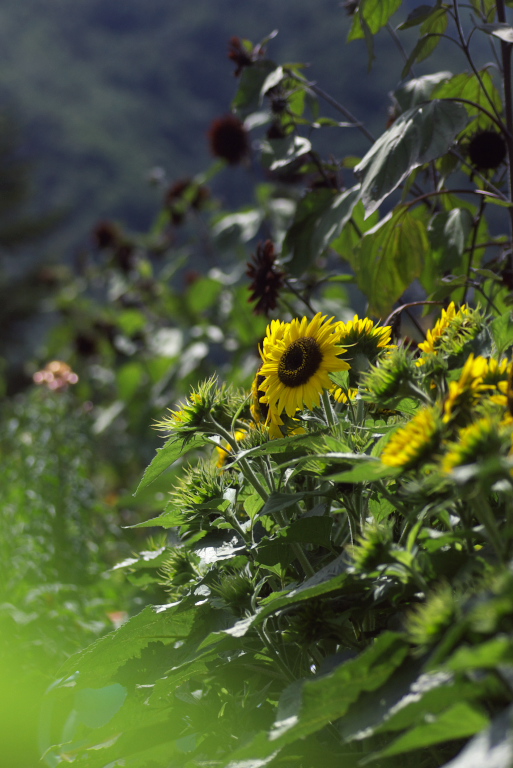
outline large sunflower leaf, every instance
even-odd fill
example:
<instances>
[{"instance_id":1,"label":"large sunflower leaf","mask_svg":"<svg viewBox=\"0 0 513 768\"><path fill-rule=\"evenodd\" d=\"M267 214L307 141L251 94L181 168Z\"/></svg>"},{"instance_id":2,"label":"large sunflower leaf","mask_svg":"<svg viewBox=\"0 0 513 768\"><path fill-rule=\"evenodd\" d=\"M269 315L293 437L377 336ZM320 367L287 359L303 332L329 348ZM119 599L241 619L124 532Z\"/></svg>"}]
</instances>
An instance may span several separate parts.
<instances>
[{"instance_id":1,"label":"large sunflower leaf","mask_svg":"<svg viewBox=\"0 0 513 768\"><path fill-rule=\"evenodd\" d=\"M109 683L117 670L121 666L129 659L136 657L152 642L160 642L167 645L185 640L188 636L195 618L196 611L178 611L179 603L163 606L149 606L116 630L95 641L83 651L71 657L60 670L61 677L67 677L79 669L81 685L91 685L98 687ZM169 649L170 655L173 649Z\"/></svg>"},{"instance_id":2,"label":"large sunflower leaf","mask_svg":"<svg viewBox=\"0 0 513 768\"><path fill-rule=\"evenodd\" d=\"M452 77L452 73L448 71L443 71L416 78L410 79L394 92L394 96L402 112L417 106L423 102L429 100L435 88Z\"/></svg>"},{"instance_id":3,"label":"large sunflower leaf","mask_svg":"<svg viewBox=\"0 0 513 768\"><path fill-rule=\"evenodd\" d=\"M243 119L253 112L257 111L261 108L262 98L263 97L262 90L269 77L280 69L274 62L266 59L254 62L252 66L243 68L239 82L239 87L232 103L232 107L239 117Z\"/></svg>"},{"instance_id":4,"label":"large sunflower leaf","mask_svg":"<svg viewBox=\"0 0 513 768\"><path fill-rule=\"evenodd\" d=\"M354 14L352 26L347 39L349 41L364 38L365 34L361 21L362 16L365 23L372 34L376 34L380 29L386 25L391 17L402 5L402 0L362 0L359 4L358 13Z\"/></svg>"},{"instance_id":5,"label":"large sunflower leaf","mask_svg":"<svg viewBox=\"0 0 513 768\"><path fill-rule=\"evenodd\" d=\"M469 120L466 110L461 104L442 100L434 100L413 108L402 114L386 132L382 135L356 167L355 172L361 183L361 197L368 215L375 211L414 169L439 157L447 152L456 137L466 126Z\"/></svg>"},{"instance_id":6,"label":"large sunflower leaf","mask_svg":"<svg viewBox=\"0 0 513 768\"><path fill-rule=\"evenodd\" d=\"M351 217L353 210L359 199L359 184L345 191L337 194L327 189L314 190L301 200L298 206L294 220L286 235L283 246L283 255L291 257L287 265L289 271L294 275L300 275L336 240Z\"/></svg>"},{"instance_id":7,"label":"large sunflower leaf","mask_svg":"<svg viewBox=\"0 0 513 768\"><path fill-rule=\"evenodd\" d=\"M466 702L458 702L437 716L432 716L425 722L419 724L400 736L383 750L373 756L374 758L381 757L386 757L429 747L433 745L471 736L486 728L489 723L489 719L480 708Z\"/></svg>"},{"instance_id":8,"label":"large sunflower leaf","mask_svg":"<svg viewBox=\"0 0 513 768\"><path fill-rule=\"evenodd\" d=\"M165 444L162 448L158 449L156 455L148 467L147 467L134 495L136 495L153 482L181 456L187 452L200 447L206 444L207 440L206 436L202 435L196 435L188 440L181 435L173 435Z\"/></svg>"},{"instance_id":9,"label":"large sunflower leaf","mask_svg":"<svg viewBox=\"0 0 513 768\"><path fill-rule=\"evenodd\" d=\"M369 313L381 317L386 316L407 287L421 274L423 261L429 250L429 242L425 225L422 219L423 213L421 209L413 210L400 205L375 227L367 232L362 239L360 249L360 257L355 265L358 285L369 299Z\"/></svg>"},{"instance_id":10,"label":"large sunflower leaf","mask_svg":"<svg viewBox=\"0 0 513 768\"><path fill-rule=\"evenodd\" d=\"M345 715L361 694L366 691L375 691L380 688L403 661L408 651L407 645L397 633L383 632L373 644L357 657L340 665L328 674L311 679L295 682L285 690L280 701L277 719L269 735L260 734L247 745L233 753L224 765L229 764L230 768L244 768L264 765L285 746L318 731L330 723Z\"/></svg>"},{"instance_id":11,"label":"large sunflower leaf","mask_svg":"<svg viewBox=\"0 0 513 768\"><path fill-rule=\"evenodd\" d=\"M402 78L406 77L410 74L412 65L416 62L421 62L431 55L438 45L448 26L448 13L446 8L438 5L432 8L432 13L427 16L421 26L420 31L421 35L414 48L407 60L402 72Z\"/></svg>"},{"instance_id":12,"label":"large sunflower leaf","mask_svg":"<svg viewBox=\"0 0 513 768\"><path fill-rule=\"evenodd\" d=\"M488 69L479 71L479 78L476 74L461 73L438 85L433 92L433 99L466 99L474 104L465 103L464 106L469 116L475 118L466 128L465 133L473 132L477 129L496 127L490 119L483 111L483 109L493 114L495 109L498 113L502 113L502 100L499 92Z\"/></svg>"},{"instance_id":13,"label":"large sunflower leaf","mask_svg":"<svg viewBox=\"0 0 513 768\"><path fill-rule=\"evenodd\" d=\"M486 765L492 768L510 768L513 762L513 706L510 706L492 721L491 725L471 739L457 757L445 764L442 768L481 768Z\"/></svg>"}]
</instances>

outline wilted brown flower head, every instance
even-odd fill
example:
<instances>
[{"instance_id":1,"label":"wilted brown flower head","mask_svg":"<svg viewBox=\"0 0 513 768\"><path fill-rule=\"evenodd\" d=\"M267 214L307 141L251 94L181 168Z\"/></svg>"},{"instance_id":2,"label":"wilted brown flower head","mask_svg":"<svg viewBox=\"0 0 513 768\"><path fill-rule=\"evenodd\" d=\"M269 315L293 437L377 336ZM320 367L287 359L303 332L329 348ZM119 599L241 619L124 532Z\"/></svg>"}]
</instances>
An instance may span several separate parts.
<instances>
[{"instance_id":1,"label":"wilted brown flower head","mask_svg":"<svg viewBox=\"0 0 513 768\"><path fill-rule=\"evenodd\" d=\"M485 130L475 133L468 143L467 151L471 162L476 168L485 170L497 168L505 159L507 150L506 143L502 134L495 130Z\"/></svg>"},{"instance_id":2,"label":"wilted brown flower head","mask_svg":"<svg viewBox=\"0 0 513 768\"><path fill-rule=\"evenodd\" d=\"M93 237L96 247L101 250L115 247L119 243L121 236L118 226L113 222L107 220L98 222L93 231Z\"/></svg>"},{"instance_id":3,"label":"wilted brown flower head","mask_svg":"<svg viewBox=\"0 0 513 768\"><path fill-rule=\"evenodd\" d=\"M164 202L165 207L169 210L172 220L175 225L179 225L183 221L186 211L189 206L197 210L201 208L204 202L211 196L208 188L195 182L191 179L187 178L176 180L167 191L165 195Z\"/></svg>"},{"instance_id":4,"label":"wilted brown flower head","mask_svg":"<svg viewBox=\"0 0 513 768\"><path fill-rule=\"evenodd\" d=\"M215 119L212 123L208 132L211 152L215 156L223 159L233 165L240 163L245 156L249 153L249 143L247 131L242 121L234 115L229 115Z\"/></svg>"},{"instance_id":5,"label":"wilted brown flower head","mask_svg":"<svg viewBox=\"0 0 513 768\"><path fill-rule=\"evenodd\" d=\"M287 135L285 131L280 122L276 121L271 124L266 133L266 138L270 140L279 139L284 139Z\"/></svg>"},{"instance_id":6,"label":"wilted brown flower head","mask_svg":"<svg viewBox=\"0 0 513 768\"><path fill-rule=\"evenodd\" d=\"M33 376L33 381L37 384L43 384L49 389L55 391L62 391L68 388L69 385L73 385L77 383L79 379L78 375L74 372L68 364L62 361L55 360L48 363L42 371L37 371Z\"/></svg>"},{"instance_id":7,"label":"wilted brown flower head","mask_svg":"<svg viewBox=\"0 0 513 768\"><path fill-rule=\"evenodd\" d=\"M256 253L253 257L253 263L249 262L246 275L252 280L249 288L251 294L248 300L257 302L253 309L254 313L268 315L270 311L276 308L280 290L284 286L285 273L275 267L276 256L272 240L267 240L258 244Z\"/></svg>"},{"instance_id":8,"label":"wilted brown flower head","mask_svg":"<svg viewBox=\"0 0 513 768\"><path fill-rule=\"evenodd\" d=\"M254 59L249 49L245 46L243 41L238 36L232 36L229 42L229 47L228 58L236 64L236 69L234 72L234 76L238 77L244 68L253 64Z\"/></svg>"},{"instance_id":9,"label":"wilted brown flower head","mask_svg":"<svg viewBox=\"0 0 513 768\"><path fill-rule=\"evenodd\" d=\"M357 9L359 4L358 0L346 0L342 4L346 11L346 13L350 16L354 15Z\"/></svg>"}]
</instances>

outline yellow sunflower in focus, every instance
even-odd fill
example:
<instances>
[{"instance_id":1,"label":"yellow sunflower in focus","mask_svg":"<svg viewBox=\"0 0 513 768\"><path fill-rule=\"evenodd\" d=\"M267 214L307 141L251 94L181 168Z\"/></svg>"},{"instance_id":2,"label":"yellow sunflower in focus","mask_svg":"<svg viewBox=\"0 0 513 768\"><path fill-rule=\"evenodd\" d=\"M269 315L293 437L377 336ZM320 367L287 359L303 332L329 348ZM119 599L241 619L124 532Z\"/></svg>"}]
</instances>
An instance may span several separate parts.
<instances>
[{"instance_id":1,"label":"yellow sunflower in focus","mask_svg":"<svg viewBox=\"0 0 513 768\"><path fill-rule=\"evenodd\" d=\"M252 384L252 402L250 409L253 419L256 424L265 424L268 428L269 435L270 439L277 439L283 437L284 434L281 428L285 426L281 417L277 413L270 410L268 405L260 400L264 393L260 388L260 386L264 379L259 370Z\"/></svg>"},{"instance_id":2,"label":"yellow sunflower in focus","mask_svg":"<svg viewBox=\"0 0 513 768\"><path fill-rule=\"evenodd\" d=\"M318 312L310 322L305 316L302 320L295 319L290 323L275 321L268 326L261 353L263 362L259 372L264 378L258 388L265 394L260 398L260 402L268 405L270 410L279 416L284 410L288 416L293 417L297 411L306 407L311 409L320 405L320 397L324 391L331 389L333 385L329 373L350 369L349 363L339 358L346 350L338 346L340 335L338 324Z\"/></svg>"},{"instance_id":3,"label":"yellow sunflower in focus","mask_svg":"<svg viewBox=\"0 0 513 768\"><path fill-rule=\"evenodd\" d=\"M405 469L411 469L431 452L437 444L440 432L440 421L439 412L436 407L426 407L421 410L406 425L395 432L385 447L380 460L389 466Z\"/></svg>"}]
</instances>

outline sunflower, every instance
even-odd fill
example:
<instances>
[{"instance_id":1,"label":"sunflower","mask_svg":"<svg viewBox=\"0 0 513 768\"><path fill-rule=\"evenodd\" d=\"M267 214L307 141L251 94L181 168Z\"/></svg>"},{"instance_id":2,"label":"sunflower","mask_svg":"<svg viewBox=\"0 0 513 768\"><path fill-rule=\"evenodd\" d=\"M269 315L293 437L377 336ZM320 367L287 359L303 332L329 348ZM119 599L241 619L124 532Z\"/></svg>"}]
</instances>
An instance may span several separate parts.
<instances>
[{"instance_id":1,"label":"sunflower","mask_svg":"<svg viewBox=\"0 0 513 768\"><path fill-rule=\"evenodd\" d=\"M426 340L418 344L418 348L422 351L423 355L437 355L439 351L445 351L451 354L458 354L462 350L465 343L476 336L481 329L483 321L482 315L479 309L475 310L464 304L458 310L452 301L447 308L443 310L441 316L437 321L432 329L427 331ZM426 360L424 356L417 360L416 365L420 366L425 364Z\"/></svg>"},{"instance_id":2,"label":"sunflower","mask_svg":"<svg viewBox=\"0 0 513 768\"><path fill-rule=\"evenodd\" d=\"M250 409L253 419L256 424L265 424L268 428L270 439L277 439L284 436L282 429L284 425L283 419L275 411L271 411L269 407L265 402L261 402L260 399L264 394L263 390L260 387L265 377L261 375L259 369L252 384L252 402Z\"/></svg>"},{"instance_id":3,"label":"sunflower","mask_svg":"<svg viewBox=\"0 0 513 768\"><path fill-rule=\"evenodd\" d=\"M486 390L491 389L491 385L485 384L483 380L487 373L489 368L487 359L483 357L475 357L470 354L461 372L459 380L449 382L449 392L444 402L443 408L444 412L443 421L447 423L460 416L469 416Z\"/></svg>"},{"instance_id":4,"label":"sunflower","mask_svg":"<svg viewBox=\"0 0 513 768\"><path fill-rule=\"evenodd\" d=\"M333 386L328 373L350 369L349 363L337 357L347 351L338 345L340 334L333 318L326 320L326 316L318 312L310 322L305 316L302 320L294 319L290 324L274 320L268 327L261 354L263 362L259 372L264 378L259 388L265 394L260 398L260 402L268 405L271 412L281 415L284 410L288 416L293 417L299 409L319 407L321 394Z\"/></svg>"},{"instance_id":5,"label":"sunflower","mask_svg":"<svg viewBox=\"0 0 513 768\"><path fill-rule=\"evenodd\" d=\"M358 388L353 388L351 387L346 390L341 387L336 386L332 388L331 392L334 399L337 403L345 404L356 399L359 393Z\"/></svg>"},{"instance_id":6,"label":"sunflower","mask_svg":"<svg viewBox=\"0 0 513 768\"><path fill-rule=\"evenodd\" d=\"M437 444L440 432L440 423L439 412L436 407L426 407L421 410L403 427L398 429L387 443L381 456L382 462L389 466L410 469L429 454Z\"/></svg>"},{"instance_id":7,"label":"sunflower","mask_svg":"<svg viewBox=\"0 0 513 768\"><path fill-rule=\"evenodd\" d=\"M397 346L391 343L392 326L376 326L373 321L368 318L359 318L357 313L351 322L338 322L338 329L340 333L340 343L351 347L349 354L357 353L364 355L372 361L373 363L379 353L384 349L395 349Z\"/></svg>"},{"instance_id":8,"label":"sunflower","mask_svg":"<svg viewBox=\"0 0 513 768\"><path fill-rule=\"evenodd\" d=\"M380 353L384 350L392 351L397 346L391 343L392 326L375 326L374 322L368 318L360 318L356 314L351 322L338 322L337 329L340 333L339 343L348 349L347 355L343 355L351 362L351 368L349 376L349 390L346 394L340 387L333 387L332 392L334 399L338 402L347 402L348 398L353 399L357 394L357 386L360 375L368 370L370 366L375 363Z\"/></svg>"}]
</instances>

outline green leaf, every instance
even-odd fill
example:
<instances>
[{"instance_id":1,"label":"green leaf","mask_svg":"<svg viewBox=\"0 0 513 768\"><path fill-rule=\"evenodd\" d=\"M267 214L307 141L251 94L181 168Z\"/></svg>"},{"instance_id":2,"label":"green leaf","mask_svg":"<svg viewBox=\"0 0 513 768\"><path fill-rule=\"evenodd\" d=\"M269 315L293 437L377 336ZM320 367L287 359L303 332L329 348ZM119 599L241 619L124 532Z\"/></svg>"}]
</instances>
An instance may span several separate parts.
<instances>
[{"instance_id":1,"label":"green leaf","mask_svg":"<svg viewBox=\"0 0 513 768\"><path fill-rule=\"evenodd\" d=\"M376 34L380 29L386 25L391 17L402 5L402 0L361 0L359 4L359 10L371 33ZM359 14L355 13L353 19L353 23L347 39L349 41L365 38L365 34L362 28L361 19Z\"/></svg>"},{"instance_id":2,"label":"green leaf","mask_svg":"<svg viewBox=\"0 0 513 768\"><path fill-rule=\"evenodd\" d=\"M231 214L226 215L216 221L212 228L212 235L218 248L225 250L235 247L242 242L245 243L255 237L262 222L263 215L261 211L253 208Z\"/></svg>"},{"instance_id":3,"label":"green leaf","mask_svg":"<svg viewBox=\"0 0 513 768\"><path fill-rule=\"evenodd\" d=\"M465 109L462 105L437 99L406 111L394 123L375 143L355 169L355 173L362 182L361 196L368 215L375 211L388 196L416 168L446 153L457 135L464 129L468 122L468 116Z\"/></svg>"},{"instance_id":4,"label":"green leaf","mask_svg":"<svg viewBox=\"0 0 513 768\"><path fill-rule=\"evenodd\" d=\"M310 193L299 203L294 220L286 235L283 246L283 254L291 257L287 267L293 275L301 275L338 237L350 219L359 197L359 185L334 195L332 191L326 189L316 190Z\"/></svg>"},{"instance_id":5,"label":"green leaf","mask_svg":"<svg viewBox=\"0 0 513 768\"><path fill-rule=\"evenodd\" d=\"M505 312L494 319L490 324L490 329L495 346L496 346L498 355L501 355L513 345L513 322L511 312Z\"/></svg>"},{"instance_id":6,"label":"green leaf","mask_svg":"<svg viewBox=\"0 0 513 768\"><path fill-rule=\"evenodd\" d=\"M305 517L295 521L289 526L285 533L285 540L304 543L309 543L321 546L329 547L331 531L333 524L333 518L326 516L316 516L314 517Z\"/></svg>"},{"instance_id":7,"label":"green leaf","mask_svg":"<svg viewBox=\"0 0 513 768\"><path fill-rule=\"evenodd\" d=\"M495 18L496 12L496 0L471 0L472 5L479 14L483 14L484 18L491 22ZM506 0L506 5L511 5L511 0Z\"/></svg>"},{"instance_id":8,"label":"green leaf","mask_svg":"<svg viewBox=\"0 0 513 768\"><path fill-rule=\"evenodd\" d=\"M262 98L262 90L268 77L277 70L277 65L269 60L266 59L254 62L252 66L244 68L239 79L239 86L236 94L232 102L232 108L242 120L253 112L259 111Z\"/></svg>"},{"instance_id":9,"label":"green leaf","mask_svg":"<svg viewBox=\"0 0 513 768\"><path fill-rule=\"evenodd\" d=\"M194 611L178 612L179 603L166 606L149 606L116 630L99 639L83 651L67 660L60 670L61 677L65 678L79 670L80 684L97 686L110 681L118 668L128 660L135 657L151 642L161 642L167 645L187 638L195 615ZM168 655L172 656L172 649L168 649Z\"/></svg>"},{"instance_id":10,"label":"green leaf","mask_svg":"<svg viewBox=\"0 0 513 768\"><path fill-rule=\"evenodd\" d=\"M260 98L260 104L261 104L266 93L277 85L283 80L284 76L283 68L279 66L272 71L266 77L261 89Z\"/></svg>"},{"instance_id":11,"label":"green leaf","mask_svg":"<svg viewBox=\"0 0 513 768\"><path fill-rule=\"evenodd\" d=\"M513 27L506 23L490 23L481 25L478 28L486 33L498 38L502 41L513 45Z\"/></svg>"},{"instance_id":12,"label":"green leaf","mask_svg":"<svg viewBox=\"0 0 513 768\"><path fill-rule=\"evenodd\" d=\"M423 23L437 10L437 6L432 6L423 4L413 9L409 14L406 20L397 27L398 30L403 30Z\"/></svg>"},{"instance_id":13,"label":"green leaf","mask_svg":"<svg viewBox=\"0 0 513 768\"><path fill-rule=\"evenodd\" d=\"M218 300L222 287L221 283L217 280L207 277L202 277L192 283L187 292L187 297L188 303L193 312L202 313L213 306Z\"/></svg>"},{"instance_id":14,"label":"green leaf","mask_svg":"<svg viewBox=\"0 0 513 768\"><path fill-rule=\"evenodd\" d=\"M98 728L108 723L121 708L123 705L127 696L127 689L121 685L117 683L100 688L86 688L76 691L74 708L77 714L78 720L91 728Z\"/></svg>"},{"instance_id":15,"label":"green leaf","mask_svg":"<svg viewBox=\"0 0 513 768\"><path fill-rule=\"evenodd\" d=\"M371 460L369 456L367 461L363 461L358 465L352 469L339 473L330 476L330 480L337 482L351 483L368 482L373 482L379 479L397 476L401 472L396 468L382 464L379 460Z\"/></svg>"},{"instance_id":16,"label":"green leaf","mask_svg":"<svg viewBox=\"0 0 513 768\"><path fill-rule=\"evenodd\" d=\"M146 315L141 311L134 309L126 309L118 314L116 321L121 330L128 336L131 336L138 332L143 330L146 326L148 321Z\"/></svg>"},{"instance_id":17,"label":"green leaf","mask_svg":"<svg viewBox=\"0 0 513 768\"><path fill-rule=\"evenodd\" d=\"M430 56L439 44L441 37L446 31L448 24L448 16L447 9L442 7L437 7L434 11L422 24L420 28L421 37L417 42L405 65L401 74L403 78L408 76L414 63L423 61Z\"/></svg>"},{"instance_id":18,"label":"green leaf","mask_svg":"<svg viewBox=\"0 0 513 768\"><path fill-rule=\"evenodd\" d=\"M157 527L169 528L178 526L183 524L184 522L183 514L180 509L174 507L170 504L168 504L165 511L159 516L147 520L131 526L127 526L127 528L134 528Z\"/></svg>"},{"instance_id":19,"label":"green leaf","mask_svg":"<svg viewBox=\"0 0 513 768\"><path fill-rule=\"evenodd\" d=\"M435 88L452 77L452 73L448 71L443 71L421 77L411 79L394 92L394 96L397 101L402 112L417 106L421 103L429 100Z\"/></svg>"},{"instance_id":20,"label":"green leaf","mask_svg":"<svg viewBox=\"0 0 513 768\"><path fill-rule=\"evenodd\" d=\"M363 692L377 690L403 661L408 651L406 644L397 633L383 632L374 643L356 658L348 661L335 668L332 672L321 677L293 683L281 697L277 721L266 739L260 734L247 745L231 754L229 768L242 768L254 763L248 762L270 758L286 745L303 738L343 716Z\"/></svg>"},{"instance_id":21,"label":"green leaf","mask_svg":"<svg viewBox=\"0 0 513 768\"><path fill-rule=\"evenodd\" d=\"M436 99L453 99L462 98L474 103L474 105L465 103L464 106L469 116L475 118L466 128L464 135L471 133L478 129L497 127L482 110L485 109L494 115L494 109L500 114L502 110L502 100L499 92L488 69L484 69L479 72L479 77L474 74L462 73L453 77L449 80L435 88L432 96Z\"/></svg>"},{"instance_id":22,"label":"green leaf","mask_svg":"<svg viewBox=\"0 0 513 768\"><path fill-rule=\"evenodd\" d=\"M148 467L147 467L134 495L136 495L153 482L177 460L181 456L190 451L198 448L206 444L207 438L203 435L196 435L189 439L185 438L181 435L173 435L165 444L162 448L158 449L156 455Z\"/></svg>"},{"instance_id":23,"label":"green leaf","mask_svg":"<svg viewBox=\"0 0 513 768\"><path fill-rule=\"evenodd\" d=\"M491 768L510 768L513 763L513 708L511 705L492 721L491 725L469 741L457 757L445 764L444 768L481 768L487 765Z\"/></svg>"},{"instance_id":24,"label":"green leaf","mask_svg":"<svg viewBox=\"0 0 513 768\"><path fill-rule=\"evenodd\" d=\"M390 756L425 748L435 744L471 736L488 726L489 720L482 710L466 702L462 702L454 705L444 712L437 716L430 716L427 722L418 725L399 737L383 750L373 755L373 759Z\"/></svg>"},{"instance_id":25,"label":"green leaf","mask_svg":"<svg viewBox=\"0 0 513 768\"><path fill-rule=\"evenodd\" d=\"M131 361L120 367L117 373L117 381L120 399L128 403L135 395L145 376L145 371L143 365L139 362Z\"/></svg>"},{"instance_id":26,"label":"green leaf","mask_svg":"<svg viewBox=\"0 0 513 768\"><path fill-rule=\"evenodd\" d=\"M361 200L359 200L353 210L351 217L343 228L339 236L329 245L338 253L355 269L355 265L359 257L359 247L362 234L373 228L379 221L379 211L365 218L365 209Z\"/></svg>"},{"instance_id":27,"label":"green leaf","mask_svg":"<svg viewBox=\"0 0 513 768\"><path fill-rule=\"evenodd\" d=\"M458 648L447 661L444 665L445 668L455 672L465 672L475 669L480 669L495 668L501 664L511 664L513 661L513 645L511 639L503 635L498 635L490 640L474 646L463 645Z\"/></svg>"},{"instance_id":28,"label":"green leaf","mask_svg":"<svg viewBox=\"0 0 513 768\"><path fill-rule=\"evenodd\" d=\"M429 254L424 261L421 282L429 294L437 287L441 274L453 271L462 267L464 251L468 237L473 227L473 215L466 209L454 208L449 211L436 214L430 222L428 228L429 238L432 248Z\"/></svg>"},{"instance_id":29,"label":"green leaf","mask_svg":"<svg viewBox=\"0 0 513 768\"><path fill-rule=\"evenodd\" d=\"M301 494L284 494L279 492L275 492L270 495L268 500L265 503L260 512L260 516L265 515L273 515L275 512L284 510L298 503L298 502L305 497Z\"/></svg>"},{"instance_id":30,"label":"green leaf","mask_svg":"<svg viewBox=\"0 0 513 768\"><path fill-rule=\"evenodd\" d=\"M422 220L424 212L419 209L415 211L399 205L395 210L364 235L361 242L359 258L355 265L357 282L369 301L369 313L382 317L387 316L393 305L400 297L404 291L422 272L423 261L429 252L429 242L425 225Z\"/></svg>"},{"instance_id":31,"label":"green leaf","mask_svg":"<svg viewBox=\"0 0 513 768\"><path fill-rule=\"evenodd\" d=\"M272 171L281 170L298 161L311 150L312 146L309 140L303 137L295 135L284 138L268 140L262 142L262 162L264 167Z\"/></svg>"}]
</instances>

